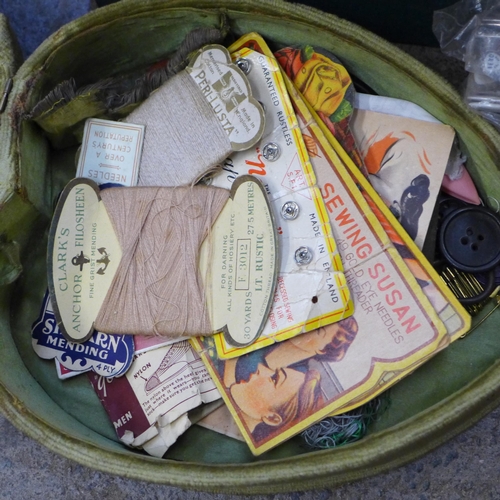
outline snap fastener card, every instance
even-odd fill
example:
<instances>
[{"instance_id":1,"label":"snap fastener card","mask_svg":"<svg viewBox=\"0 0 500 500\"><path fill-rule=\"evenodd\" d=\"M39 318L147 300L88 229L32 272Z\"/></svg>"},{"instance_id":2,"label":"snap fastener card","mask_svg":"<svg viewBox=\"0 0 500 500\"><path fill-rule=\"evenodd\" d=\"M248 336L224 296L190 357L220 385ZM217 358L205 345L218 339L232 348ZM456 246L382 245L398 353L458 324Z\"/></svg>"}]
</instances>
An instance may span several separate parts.
<instances>
[{"instance_id":1,"label":"snap fastener card","mask_svg":"<svg viewBox=\"0 0 500 500\"><path fill-rule=\"evenodd\" d=\"M266 126L261 140L254 149L233 154L225 161L222 171L210 178L211 185L228 188L242 175L251 175L262 180L269 197L278 229L278 238L280 250L280 264L277 287L267 322L259 338L250 345L242 349L227 342L222 335L217 335L215 339L218 354L222 358L236 357L242 354L339 320L352 314L353 309L339 253L331 231L326 209L316 182L314 173L278 65L274 59L247 48L238 51L238 43L231 47L233 59L242 67L246 68L246 76L251 83L254 95L262 103L266 113Z\"/></svg>"},{"instance_id":2,"label":"snap fastener card","mask_svg":"<svg viewBox=\"0 0 500 500\"><path fill-rule=\"evenodd\" d=\"M33 325L32 330L32 343L34 351L43 359L56 359L61 366L59 370L59 378L68 378L72 372L82 373L91 370L100 376L113 377L118 377L124 374L130 367L134 352L134 340L132 336L124 335L110 335L99 332L95 332L85 343L74 343L66 340L61 333L56 320L48 293L44 297L40 315Z\"/></svg>"},{"instance_id":3,"label":"snap fastener card","mask_svg":"<svg viewBox=\"0 0 500 500\"><path fill-rule=\"evenodd\" d=\"M144 135L144 126L94 118L86 119L76 177L83 177L93 179L96 183L101 184L110 182L128 186L136 185L137 181Z\"/></svg>"}]
</instances>

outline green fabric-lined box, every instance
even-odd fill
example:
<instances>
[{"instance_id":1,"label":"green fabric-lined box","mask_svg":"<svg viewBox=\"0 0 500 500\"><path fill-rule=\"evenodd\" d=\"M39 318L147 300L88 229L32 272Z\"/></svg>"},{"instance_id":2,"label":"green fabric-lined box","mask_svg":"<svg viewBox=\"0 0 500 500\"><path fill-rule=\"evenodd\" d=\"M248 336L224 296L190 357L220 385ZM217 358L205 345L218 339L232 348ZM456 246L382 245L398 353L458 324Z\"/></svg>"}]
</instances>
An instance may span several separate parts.
<instances>
[{"instance_id":1,"label":"green fabric-lined box","mask_svg":"<svg viewBox=\"0 0 500 500\"><path fill-rule=\"evenodd\" d=\"M500 347L496 339L500 313L494 313L472 335L456 342L392 389L392 405L364 440L338 449L312 453L297 438L255 459L244 444L193 426L168 453L169 459L158 460L130 450L117 441L113 427L85 377L60 382L50 364L37 358L31 347L30 327L37 314L46 285L45 250L47 231L54 200L62 186L74 175L76 148L53 149L36 124L24 117L36 102L61 81L73 77L82 85L148 66L175 50L188 31L196 27L217 27L225 15L234 38L256 30L273 46L307 43L333 51L351 72L380 94L412 100L455 129L469 159L468 166L482 195L500 199L500 138L492 128L465 107L458 95L438 76L385 41L348 22L313 9L279 1L183 0L161 1L126 0L98 10L66 26L51 36L20 68L4 17L2 21L0 87L14 76L13 88L0 122L0 303L0 352L4 364L0 374L0 409L16 426L51 449L85 465L128 477L203 490L248 493L299 490L334 485L386 470L413 459L466 428L500 403L500 368L497 363Z\"/></svg>"}]
</instances>

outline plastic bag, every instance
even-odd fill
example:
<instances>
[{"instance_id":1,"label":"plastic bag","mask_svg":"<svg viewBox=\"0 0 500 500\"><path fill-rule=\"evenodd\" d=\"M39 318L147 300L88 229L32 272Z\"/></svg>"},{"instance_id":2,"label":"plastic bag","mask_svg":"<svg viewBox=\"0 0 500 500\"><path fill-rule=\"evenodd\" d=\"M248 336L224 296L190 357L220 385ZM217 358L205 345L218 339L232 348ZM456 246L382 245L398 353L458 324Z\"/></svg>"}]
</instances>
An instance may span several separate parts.
<instances>
[{"instance_id":1,"label":"plastic bag","mask_svg":"<svg viewBox=\"0 0 500 500\"><path fill-rule=\"evenodd\" d=\"M464 61L465 68L469 73L463 93L464 100L473 109L500 130L500 0L462 0L446 9L435 11L433 22L433 31L440 44L441 50L448 55Z\"/></svg>"},{"instance_id":2,"label":"plastic bag","mask_svg":"<svg viewBox=\"0 0 500 500\"><path fill-rule=\"evenodd\" d=\"M464 59L466 45L475 29L479 21L478 17L483 11L481 0L462 0L446 8L434 12L432 28L442 50L445 54L463 61Z\"/></svg>"}]
</instances>

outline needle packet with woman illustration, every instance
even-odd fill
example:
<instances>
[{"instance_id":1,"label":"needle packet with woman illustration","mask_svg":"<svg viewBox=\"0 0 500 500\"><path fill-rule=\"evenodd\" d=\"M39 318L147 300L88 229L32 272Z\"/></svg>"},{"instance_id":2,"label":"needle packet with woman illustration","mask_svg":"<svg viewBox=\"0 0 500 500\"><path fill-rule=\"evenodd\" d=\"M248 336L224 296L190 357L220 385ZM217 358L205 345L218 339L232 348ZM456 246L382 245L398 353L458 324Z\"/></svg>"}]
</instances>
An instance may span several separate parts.
<instances>
[{"instance_id":1,"label":"needle packet with woman illustration","mask_svg":"<svg viewBox=\"0 0 500 500\"><path fill-rule=\"evenodd\" d=\"M426 286L419 280L425 270L417 256L411 269L387 231L372 209L379 209L377 202L366 198L322 133L299 94L290 85L288 88L328 214L343 263L346 278L354 305L354 314L340 321L251 352L234 359L220 359L213 337L198 338L193 340L252 453L258 455L276 446L327 416L342 413L360 405L384 391L449 344L453 337L468 328L468 315L427 273ZM253 48L267 50L264 42L255 34Z\"/></svg>"},{"instance_id":2,"label":"needle packet with woman illustration","mask_svg":"<svg viewBox=\"0 0 500 500\"><path fill-rule=\"evenodd\" d=\"M231 359L222 359L218 354L215 339L210 337L192 339L252 453L258 455L278 445L325 417L362 404L390 386L449 343L450 339L447 329L417 283L348 173L337 158L333 157L337 170L329 167L329 179L321 184L338 217L331 217L332 227L345 263L345 273L354 304L354 315L337 322ZM327 152L320 143L317 154ZM304 123L304 115L298 117Z\"/></svg>"}]
</instances>

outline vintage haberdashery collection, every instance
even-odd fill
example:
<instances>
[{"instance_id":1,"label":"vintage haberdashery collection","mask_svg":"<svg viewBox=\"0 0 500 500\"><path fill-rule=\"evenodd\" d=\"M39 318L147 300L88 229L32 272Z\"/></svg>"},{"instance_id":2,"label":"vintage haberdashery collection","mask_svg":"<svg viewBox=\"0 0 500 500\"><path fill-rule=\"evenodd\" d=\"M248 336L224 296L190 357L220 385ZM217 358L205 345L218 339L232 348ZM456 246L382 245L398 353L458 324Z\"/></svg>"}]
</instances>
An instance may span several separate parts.
<instances>
[{"instance_id":1,"label":"vintage haberdashery collection","mask_svg":"<svg viewBox=\"0 0 500 500\"><path fill-rule=\"evenodd\" d=\"M122 442L160 458L190 426L198 425L246 442L253 455L259 455L300 434L309 447L336 446L362 437L368 425L387 405L389 388L471 330L471 316L497 293L500 228L499 216L482 201L467 170L467 158L459 148L454 130L411 102L358 92L341 60L319 46L275 46L253 32L227 45L220 29L191 31L175 54L138 74L102 81L79 89L73 81L62 82L31 110L29 118L41 127L55 149L78 145L75 174L58 194L49 234L47 258L47 289L32 328L32 346L50 371L56 369L60 380L87 376Z\"/></svg>"}]
</instances>

